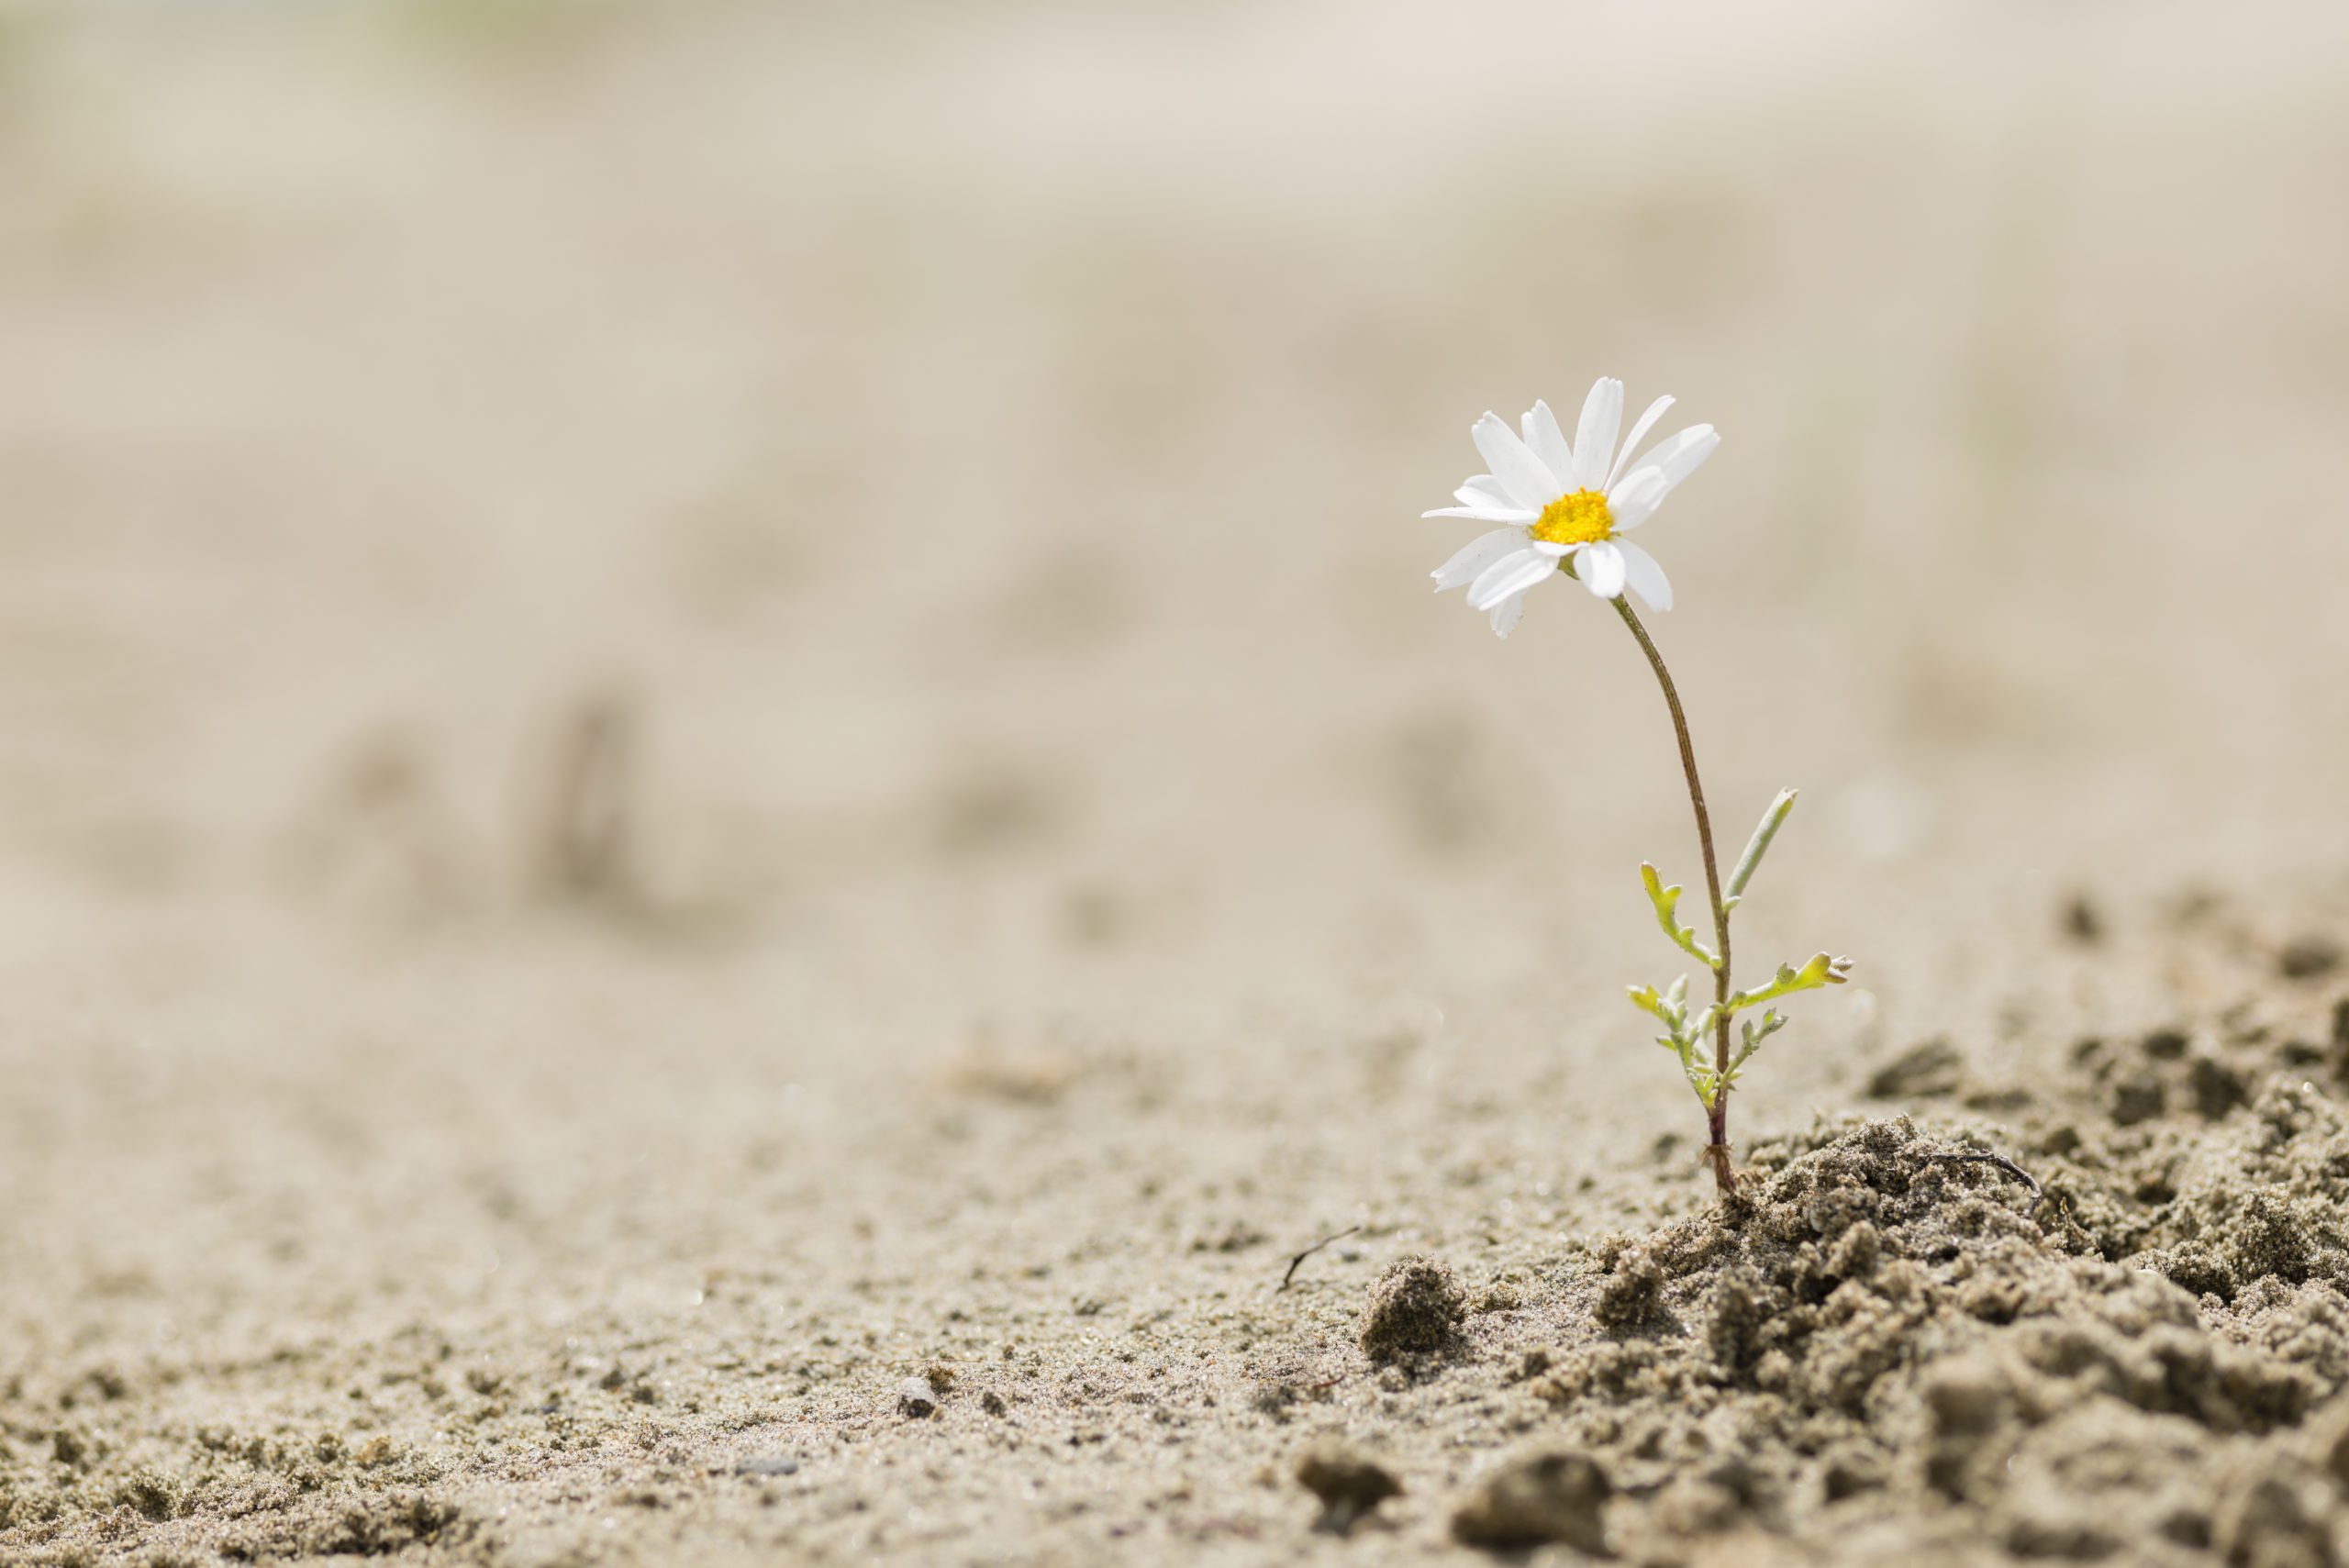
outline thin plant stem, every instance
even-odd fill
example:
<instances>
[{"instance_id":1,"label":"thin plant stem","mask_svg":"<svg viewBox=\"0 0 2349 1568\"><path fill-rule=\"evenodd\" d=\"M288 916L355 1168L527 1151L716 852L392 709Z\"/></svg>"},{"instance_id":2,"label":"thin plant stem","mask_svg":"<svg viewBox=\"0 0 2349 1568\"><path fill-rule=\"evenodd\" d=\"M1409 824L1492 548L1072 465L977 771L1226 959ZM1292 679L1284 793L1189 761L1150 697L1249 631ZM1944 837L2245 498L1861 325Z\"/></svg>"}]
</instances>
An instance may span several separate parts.
<instances>
[{"instance_id":1,"label":"thin plant stem","mask_svg":"<svg viewBox=\"0 0 2349 1568\"><path fill-rule=\"evenodd\" d=\"M1723 900L1711 828L1687 717L1668 671L1648 632L1625 596L1619 595L1610 601L1644 651L1658 681L1672 718L1698 830L1717 942L1715 1041L1717 1081L1709 1112L1709 1142L1707 1150L1722 1198L1733 1198L1736 1185L1727 1130L1728 1073L1731 1062L1731 947L1728 911Z\"/></svg>"}]
</instances>

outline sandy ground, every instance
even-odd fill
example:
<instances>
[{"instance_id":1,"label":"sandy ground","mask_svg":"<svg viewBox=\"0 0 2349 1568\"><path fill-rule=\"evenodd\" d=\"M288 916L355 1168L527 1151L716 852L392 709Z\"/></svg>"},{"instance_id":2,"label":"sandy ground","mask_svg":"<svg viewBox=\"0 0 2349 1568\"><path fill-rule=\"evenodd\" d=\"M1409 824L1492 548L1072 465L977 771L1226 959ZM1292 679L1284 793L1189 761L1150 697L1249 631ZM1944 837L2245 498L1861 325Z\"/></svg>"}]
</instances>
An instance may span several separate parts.
<instances>
[{"instance_id":1,"label":"sandy ground","mask_svg":"<svg viewBox=\"0 0 2349 1568\"><path fill-rule=\"evenodd\" d=\"M2343 418L2349 415L2349 20L2332 6L567 6L0 10L0 1562L202 1562L369 1552L420 1562L1408 1561L1451 1553L1453 1510L1512 1457L1569 1448L1607 1471L1613 1549L1655 1562L1886 1553L2319 1561L2340 1527L2323 1438L2340 1379L2335 1023L2349 895ZM1576 397L1602 372L1723 429L1724 449L1646 532L1681 600L1659 623L1730 839L1783 784L1806 790L1739 928L1753 959L1850 952L1857 983L1795 1004L1733 1126L1774 1184L1748 1230L1710 1230L1697 1111L1620 990L1672 973L1634 868L1698 876L1661 706L1614 617L1561 592L1504 645L1423 577L1466 533L1417 518L1472 470L1475 414ZM1442 1348L1378 1366L1355 1340L1375 1279L1413 1254L1451 1267L1467 1316ZM1852 1328L1801 1317L1838 1287L1917 1310L1850 1411L1804 1380ZM1350 1537L1318 1531L1296 1462L1332 1435L1384 1463L1405 1490ZM2125 1456L2032 1483L2025 1436L1951 1451L1943 1420L2018 1435L2067 1399L2128 1417L2055 1450ZM2192 1252L2275 1194L2301 1248L2275 1267ZM2162 1332L2208 1401L2095 1376ZM1911 1154L1998 1147L2045 1173L2053 1201ZM2125 1486L2182 1468L2211 1496L2172 1518ZM2054 1396L2032 1324L2090 1335ZM1935 1382L1962 1355L1999 1370L1976 1408ZM1698 1409L1712 1447L1633 1418ZM1947 1065L1871 1080L1934 1039ZM1786 1342L1733 1329L1749 1296ZM2288 1507L2234 1475L2294 1476Z\"/></svg>"}]
</instances>

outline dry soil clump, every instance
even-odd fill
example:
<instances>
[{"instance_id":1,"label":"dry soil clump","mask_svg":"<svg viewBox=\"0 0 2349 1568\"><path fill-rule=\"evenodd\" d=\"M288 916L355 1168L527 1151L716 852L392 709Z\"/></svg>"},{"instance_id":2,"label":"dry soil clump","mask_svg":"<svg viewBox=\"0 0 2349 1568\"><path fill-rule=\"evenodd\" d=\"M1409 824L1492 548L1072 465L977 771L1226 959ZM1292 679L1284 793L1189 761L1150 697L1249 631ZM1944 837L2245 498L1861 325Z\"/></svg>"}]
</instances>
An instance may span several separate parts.
<instances>
[{"instance_id":1,"label":"dry soil clump","mask_svg":"<svg viewBox=\"0 0 2349 1568\"><path fill-rule=\"evenodd\" d=\"M1417 1355L1441 1353L1456 1348L1467 1309L1466 1298L1452 1268L1439 1260L1411 1256L1391 1264L1374 1284L1360 1329L1359 1346L1373 1362L1385 1362Z\"/></svg>"},{"instance_id":2,"label":"dry soil clump","mask_svg":"<svg viewBox=\"0 0 2349 1568\"><path fill-rule=\"evenodd\" d=\"M1758 1151L1740 1208L1687 1219L1638 1242L1618 1238L1596 1247L1587 1301L1599 1335L1562 1351L1532 1388L1562 1412L1570 1441L1617 1482L1620 1541L1633 1557L1669 1561L1698 1539L1748 1529L1862 1555L1878 1545L2033 1558L2331 1562L2349 1533L2349 1400L2335 1400L2349 1374L2349 1129L2337 1105L2311 1089L2280 1081L2200 1138L2063 1123L2021 1151L2047 1184L2047 1197L1903 1118L1855 1125Z\"/></svg>"}]
</instances>

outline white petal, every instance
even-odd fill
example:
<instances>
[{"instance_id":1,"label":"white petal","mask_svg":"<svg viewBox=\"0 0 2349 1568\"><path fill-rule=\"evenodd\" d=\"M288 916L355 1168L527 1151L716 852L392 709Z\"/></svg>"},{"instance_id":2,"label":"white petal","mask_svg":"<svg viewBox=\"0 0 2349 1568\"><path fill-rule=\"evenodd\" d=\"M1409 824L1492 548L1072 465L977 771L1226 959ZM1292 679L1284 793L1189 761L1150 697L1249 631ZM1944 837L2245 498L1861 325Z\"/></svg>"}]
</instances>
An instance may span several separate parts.
<instances>
[{"instance_id":1,"label":"white petal","mask_svg":"<svg viewBox=\"0 0 2349 1568\"><path fill-rule=\"evenodd\" d=\"M1470 506L1486 503L1513 509L1517 505L1497 480L1489 474L1474 476L1465 482L1454 495L1462 504Z\"/></svg>"},{"instance_id":2,"label":"white petal","mask_svg":"<svg viewBox=\"0 0 2349 1568\"><path fill-rule=\"evenodd\" d=\"M1656 399L1642 414L1622 444L1621 450L1608 478L1607 486L1610 490L1631 464L1631 456L1641 441L1654 424L1675 400L1668 395Z\"/></svg>"},{"instance_id":3,"label":"white petal","mask_svg":"<svg viewBox=\"0 0 2349 1568\"><path fill-rule=\"evenodd\" d=\"M1654 611L1670 611L1673 602L1672 592L1668 580L1659 563L1643 548L1626 540L1617 540L1614 547L1624 561L1627 584Z\"/></svg>"},{"instance_id":4,"label":"white petal","mask_svg":"<svg viewBox=\"0 0 2349 1568\"><path fill-rule=\"evenodd\" d=\"M1720 437L1709 424L1686 428L1659 444L1633 467L1631 477L1651 469L1663 473L1667 492L1694 473L1720 444Z\"/></svg>"},{"instance_id":5,"label":"white petal","mask_svg":"<svg viewBox=\"0 0 2349 1568\"><path fill-rule=\"evenodd\" d=\"M1575 556L1575 566L1582 581L1594 595L1610 599L1623 592L1626 576L1625 559L1620 548L1610 541L1598 541L1585 546Z\"/></svg>"},{"instance_id":6,"label":"white petal","mask_svg":"<svg viewBox=\"0 0 2349 1568\"><path fill-rule=\"evenodd\" d=\"M1508 425L1487 411L1472 428L1472 437L1498 481L1516 504L1538 511L1564 493L1564 486Z\"/></svg>"},{"instance_id":7,"label":"white petal","mask_svg":"<svg viewBox=\"0 0 2349 1568\"><path fill-rule=\"evenodd\" d=\"M1570 544L1558 543L1539 539L1533 539L1530 541L1533 549L1544 554L1553 557L1562 557L1572 552L1577 547Z\"/></svg>"},{"instance_id":8,"label":"white petal","mask_svg":"<svg viewBox=\"0 0 2349 1568\"><path fill-rule=\"evenodd\" d=\"M1573 460L1565 439L1555 417L1545 401L1538 401L1523 418L1524 439L1529 447L1561 483L1562 487L1574 473Z\"/></svg>"},{"instance_id":9,"label":"white petal","mask_svg":"<svg viewBox=\"0 0 2349 1568\"><path fill-rule=\"evenodd\" d=\"M1618 379L1602 377L1594 385L1584 406L1573 447L1575 457L1574 487L1580 489L1602 489L1614 455L1615 441L1620 429L1623 400L1623 385Z\"/></svg>"},{"instance_id":10,"label":"white petal","mask_svg":"<svg viewBox=\"0 0 2349 1568\"><path fill-rule=\"evenodd\" d=\"M1491 611L1491 625L1497 637L1506 639L1518 623L1522 614L1526 595L1520 593L1505 600Z\"/></svg>"},{"instance_id":11,"label":"white petal","mask_svg":"<svg viewBox=\"0 0 2349 1568\"><path fill-rule=\"evenodd\" d=\"M1470 585L1469 599L1472 607L1481 612L1490 610L1502 600L1521 592L1553 573L1557 568L1556 560L1530 548L1510 553L1484 570Z\"/></svg>"},{"instance_id":12,"label":"white petal","mask_svg":"<svg viewBox=\"0 0 2349 1568\"><path fill-rule=\"evenodd\" d=\"M1510 524L1521 528L1536 521L1540 514L1534 511L1486 502L1480 502L1474 505L1433 509L1421 514L1423 518L1448 517L1461 517L1487 522Z\"/></svg>"},{"instance_id":13,"label":"white petal","mask_svg":"<svg viewBox=\"0 0 2349 1568\"><path fill-rule=\"evenodd\" d=\"M1661 472L1653 468L1642 468L1614 487L1607 498L1613 528L1617 532L1626 532L1640 527L1651 517L1669 489Z\"/></svg>"},{"instance_id":14,"label":"white petal","mask_svg":"<svg viewBox=\"0 0 2349 1568\"><path fill-rule=\"evenodd\" d=\"M1449 559L1431 574L1439 592L1465 585L1494 562L1523 548L1525 535L1521 529L1506 528L1481 536Z\"/></svg>"}]
</instances>

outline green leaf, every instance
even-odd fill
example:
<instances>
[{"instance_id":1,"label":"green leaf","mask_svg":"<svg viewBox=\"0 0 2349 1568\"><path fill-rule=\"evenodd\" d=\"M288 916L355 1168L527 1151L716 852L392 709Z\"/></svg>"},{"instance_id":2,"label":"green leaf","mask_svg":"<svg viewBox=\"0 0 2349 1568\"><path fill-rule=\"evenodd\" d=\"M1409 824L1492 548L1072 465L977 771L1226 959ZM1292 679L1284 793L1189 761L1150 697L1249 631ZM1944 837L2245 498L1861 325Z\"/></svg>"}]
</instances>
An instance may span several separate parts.
<instances>
[{"instance_id":1,"label":"green leaf","mask_svg":"<svg viewBox=\"0 0 2349 1568\"><path fill-rule=\"evenodd\" d=\"M1641 868L1643 885L1653 906L1661 929L1676 945L1711 969L1718 970L1720 963L1716 954L1698 940L1695 931L1681 925L1677 919L1676 906L1685 889L1678 885L1664 885L1653 865L1643 862Z\"/></svg>"},{"instance_id":2,"label":"green leaf","mask_svg":"<svg viewBox=\"0 0 2349 1568\"><path fill-rule=\"evenodd\" d=\"M1791 788L1780 791L1757 826L1731 877L1724 901L1724 907L1735 906L1778 829L1789 813L1798 794Z\"/></svg>"},{"instance_id":3,"label":"green leaf","mask_svg":"<svg viewBox=\"0 0 2349 1568\"><path fill-rule=\"evenodd\" d=\"M1773 1009L1768 1009L1758 1025L1752 1019L1741 1020L1742 1047L1730 1062L1729 1078L1733 1082L1743 1064L1756 1052L1764 1040L1785 1026L1787 1019Z\"/></svg>"},{"instance_id":4,"label":"green leaf","mask_svg":"<svg viewBox=\"0 0 2349 1568\"><path fill-rule=\"evenodd\" d=\"M1795 993L1845 983L1853 964L1848 958L1832 958L1821 951L1798 968L1782 963L1770 984L1752 990L1735 993L1728 999L1727 1009L1732 1013Z\"/></svg>"}]
</instances>

